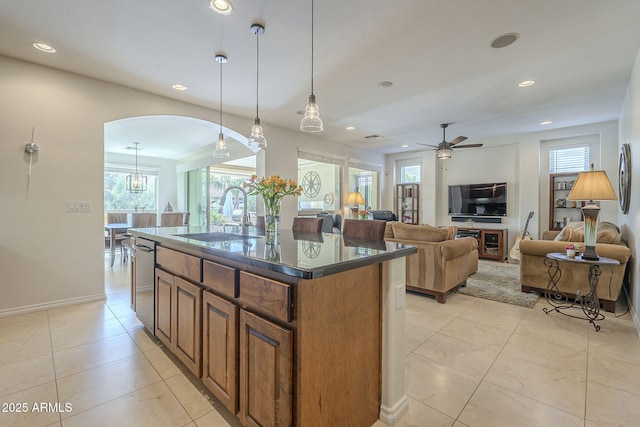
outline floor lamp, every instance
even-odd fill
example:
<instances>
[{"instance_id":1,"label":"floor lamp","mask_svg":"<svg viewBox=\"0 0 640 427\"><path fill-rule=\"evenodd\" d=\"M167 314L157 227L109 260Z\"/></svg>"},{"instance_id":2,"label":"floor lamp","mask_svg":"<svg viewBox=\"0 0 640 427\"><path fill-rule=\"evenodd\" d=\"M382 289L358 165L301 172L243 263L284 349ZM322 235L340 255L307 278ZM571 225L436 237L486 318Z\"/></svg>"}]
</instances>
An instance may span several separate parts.
<instances>
[{"instance_id":1,"label":"floor lamp","mask_svg":"<svg viewBox=\"0 0 640 427\"><path fill-rule=\"evenodd\" d=\"M585 249L582 258L586 260L598 260L599 258L595 250L597 234L598 217L600 209L593 201L618 200L605 171L593 171L593 164L590 171L586 172L580 172L567 198L570 201L586 201L585 205L581 208L584 218L584 237Z\"/></svg>"}]
</instances>

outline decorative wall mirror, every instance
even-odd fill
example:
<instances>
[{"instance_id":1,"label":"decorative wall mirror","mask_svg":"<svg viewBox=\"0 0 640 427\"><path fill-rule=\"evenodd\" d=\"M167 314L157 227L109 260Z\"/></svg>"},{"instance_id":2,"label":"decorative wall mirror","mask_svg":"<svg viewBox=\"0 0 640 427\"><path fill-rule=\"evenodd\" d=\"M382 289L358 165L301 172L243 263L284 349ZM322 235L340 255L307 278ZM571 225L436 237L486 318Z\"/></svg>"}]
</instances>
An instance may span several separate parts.
<instances>
[{"instance_id":1,"label":"decorative wall mirror","mask_svg":"<svg viewBox=\"0 0 640 427\"><path fill-rule=\"evenodd\" d=\"M619 201L623 214L627 214L629 210L629 206L631 193L630 191L631 181L631 168L630 149L630 145L625 143L621 147L619 157L619 175L618 179L619 185L618 191Z\"/></svg>"}]
</instances>

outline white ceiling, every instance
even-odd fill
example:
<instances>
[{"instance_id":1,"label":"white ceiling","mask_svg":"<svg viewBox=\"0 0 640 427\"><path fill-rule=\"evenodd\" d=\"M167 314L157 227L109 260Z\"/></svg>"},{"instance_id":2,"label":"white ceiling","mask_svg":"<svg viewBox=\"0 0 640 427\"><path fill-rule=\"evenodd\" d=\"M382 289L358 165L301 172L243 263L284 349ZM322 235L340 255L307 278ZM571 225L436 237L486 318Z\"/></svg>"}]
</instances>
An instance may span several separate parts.
<instances>
[{"instance_id":1,"label":"white ceiling","mask_svg":"<svg viewBox=\"0 0 640 427\"><path fill-rule=\"evenodd\" d=\"M317 136L356 147L388 153L420 149L416 142L436 144L442 139L439 123L456 122L447 131L447 140L463 134L470 138L465 143L488 142L491 137L612 120L618 117L634 61L640 47L640 0L397 0L318 0L315 5L315 92L326 130ZM233 14L224 17L209 10L207 0L0 0L0 54L54 67L208 107L219 108L219 66L213 59L216 52L224 52L230 60L224 67L224 110L247 118L247 128L234 130L248 136L255 114L255 37L249 30L255 19L264 22L267 31L260 38L260 113L261 121L297 131L310 91L310 0L233 0ZM218 127L172 121L146 145L144 155L180 159L215 142ZM519 40L508 48L494 49L489 45L496 36L513 32L520 34ZM59 51L54 55L44 54L30 47L34 40L51 44ZM107 151L122 151L127 135L106 142ZM518 88L519 81L533 79L537 83L529 88ZM173 83L185 84L190 89L181 93L170 88ZM383 80L395 83L390 89L379 89L376 85ZM543 127L538 123L550 119L554 124ZM346 131L345 126L355 126L355 131ZM364 139L374 133L381 138Z\"/></svg>"}]
</instances>

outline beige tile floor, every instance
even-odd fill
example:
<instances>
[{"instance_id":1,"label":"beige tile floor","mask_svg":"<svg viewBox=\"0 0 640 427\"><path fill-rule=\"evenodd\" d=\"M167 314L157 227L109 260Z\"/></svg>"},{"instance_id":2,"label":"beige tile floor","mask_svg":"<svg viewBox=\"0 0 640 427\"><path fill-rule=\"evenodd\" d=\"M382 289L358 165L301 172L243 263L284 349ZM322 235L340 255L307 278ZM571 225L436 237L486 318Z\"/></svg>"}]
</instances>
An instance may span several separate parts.
<instances>
[{"instance_id":1,"label":"beige tile floor","mask_svg":"<svg viewBox=\"0 0 640 427\"><path fill-rule=\"evenodd\" d=\"M599 333L585 321L541 312L546 303L542 299L532 310L455 294L443 305L428 297L408 294L406 316L406 377L410 408L398 426L519 426L640 426L640 341L628 313L618 317L608 314ZM166 353L147 336L128 304L128 266L117 263L112 269L105 262L107 301L91 303L4 318L0 321L0 426L199 426L238 426L237 421L190 376L181 370ZM40 403L60 403L61 408L41 408ZM374 427L385 426L379 420Z\"/></svg>"}]
</instances>

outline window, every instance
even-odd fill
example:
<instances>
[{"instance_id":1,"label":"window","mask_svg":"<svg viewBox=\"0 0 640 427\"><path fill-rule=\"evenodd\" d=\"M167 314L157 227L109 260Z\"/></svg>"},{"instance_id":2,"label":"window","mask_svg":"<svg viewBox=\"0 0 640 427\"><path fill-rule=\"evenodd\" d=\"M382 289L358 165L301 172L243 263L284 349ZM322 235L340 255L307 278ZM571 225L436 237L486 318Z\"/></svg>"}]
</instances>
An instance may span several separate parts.
<instances>
[{"instance_id":1,"label":"window","mask_svg":"<svg viewBox=\"0 0 640 427\"><path fill-rule=\"evenodd\" d=\"M382 169L374 166L370 166L356 163L349 161L349 191L357 191L361 193L365 201L365 209L378 209L379 178L379 174Z\"/></svg>"},{"instance_id":2,"label":"window","mask_svg":"<svg viewBox=\"0 0 640 427\"><path fill-rule=\"evenodd\" d=\"M104 208L105 212L116 211L157 211L157 192L158 174L157 170L145 169L139 168L139 172L147 176L147 182L148 186L146 191L139 193L132 193L126 190L126 178L131 172L129 166L106 166L104 174Z\"/></svg>"},{"instance_id":3,"label":"window","mask_svg":"<svg viewBox=\"0 0 640 427\"><path fill-rule=\"evenodd\" d=\"M401 160L397 161L396 165L397 171L397 183L421 183L421 172L422 164L419 160L413 159L408 159L406 160Z\"/></svg>"},{"instance_id":4,"label":"window","mask_svg":"<svg viewBox=\"0 0 640 427\"><path fill-rule=\"evenodd\" d=\"M207 225L227 223L240 223L242 219L244 204L247 203L247 211L253 223L255 223L256 209L256 196L248 196L245 201L242 191L235 189L230 190L222 201L222 195L226 188L233 185L240 186L250 178L254 170L229 169L217 167L207 167L189 171L187 175L188 189L187 193L189 209L191 213L191 224Z\"/></svg>"},{"instance_id":5,"label":"window","mask_svg":"<svg viewBox=\"0 0 640 427\"><path fill-rule=\"evenodd\" d=\"M298 184L302 186L304 192L298 198L298 207L299 211L307 213L316 213L322 211L336 211L341 209L341 174L343 161L342 160L299 151L298 156Z\"/></svg>"},{"instance_id":6,"label":"window","mask_svg":"<svg viewBox=\"0 0 640 427\"><path fill-rule=\"evenodd\" d=\"M549 152L549 173L558 173L573 172L588 171L590 163L589 148L589 144L552 149Z\"/></svg>"}]
</instances>

